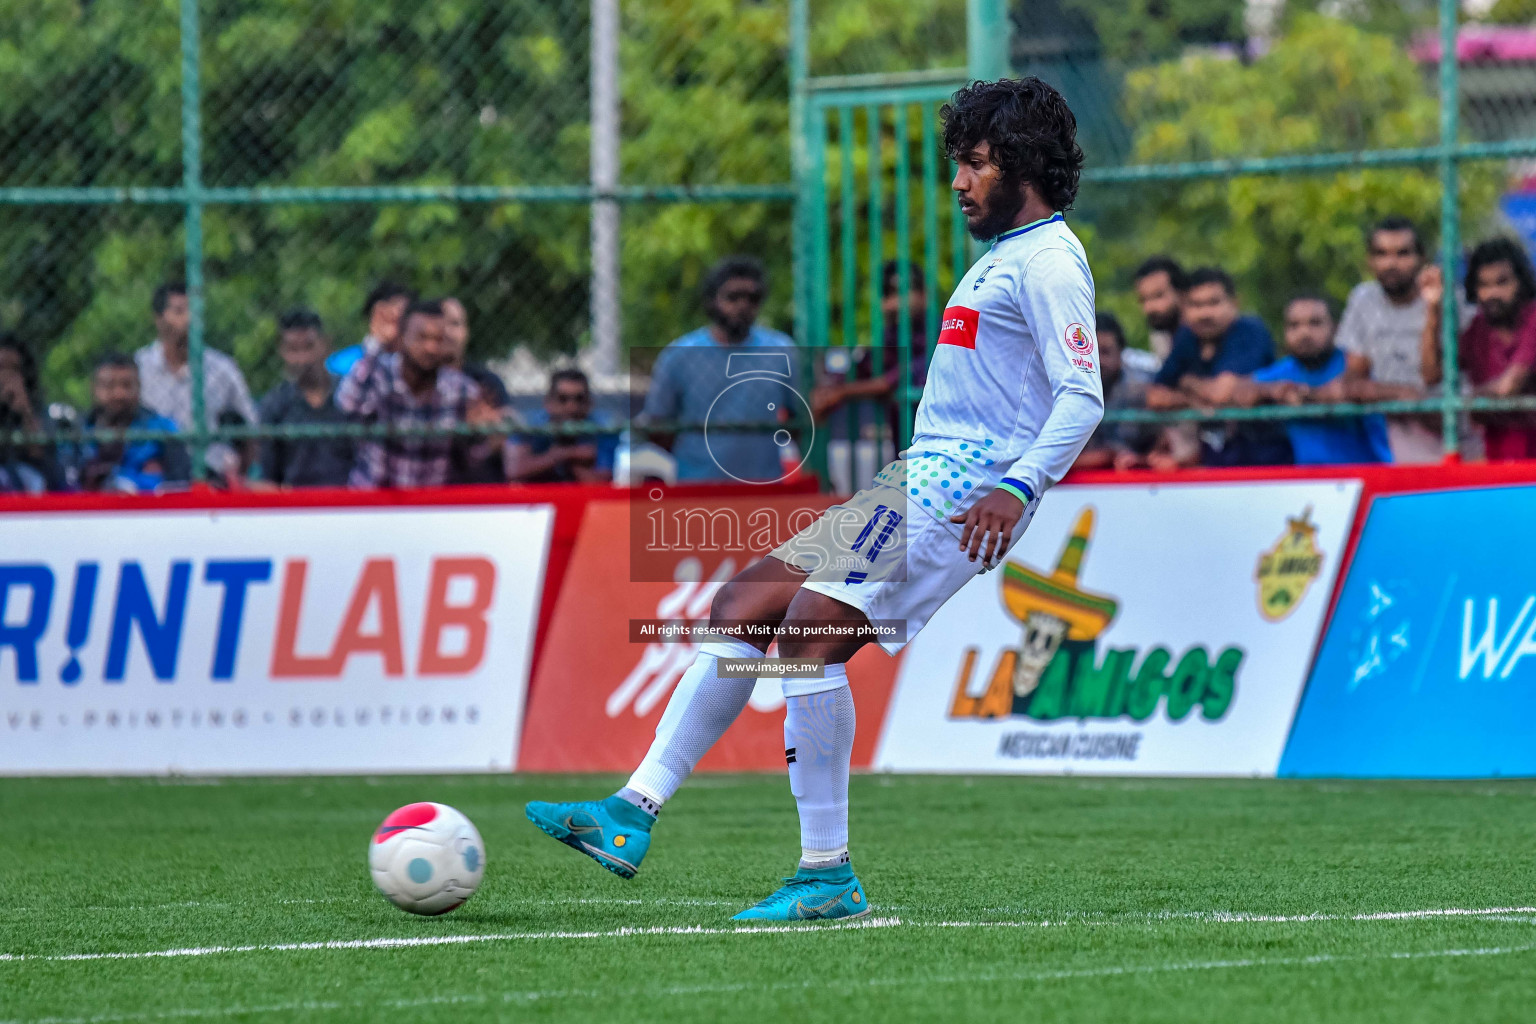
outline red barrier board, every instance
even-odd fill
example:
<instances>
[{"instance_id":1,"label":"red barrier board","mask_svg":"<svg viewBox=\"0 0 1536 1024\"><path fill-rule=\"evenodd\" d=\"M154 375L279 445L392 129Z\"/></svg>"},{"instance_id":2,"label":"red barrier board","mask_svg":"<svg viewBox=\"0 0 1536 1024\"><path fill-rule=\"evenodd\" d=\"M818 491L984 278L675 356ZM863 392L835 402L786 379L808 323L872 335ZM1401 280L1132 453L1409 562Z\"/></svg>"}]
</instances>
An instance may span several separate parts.
<instances>
[{"instance_id":1,"label":"red barrier board","mask_svg":"<svg viewBox=\"0 0 1536 1024\"><path fill-rule=\"evenodd\" d=\"M630 642L631 619L708 620L711 597L722 582L770 548L766 536L726 554L704 555L695 547L669 552L652 550L643 554L646 571L639 582L632 572L632 526L650 510L607 501L589 503L531 689L518 767L521 771L629 771L643 758L674 686L693 659L695 647L687 642ZM783 769L782 700L777 682L762 681L744 713L700 764L700 770L757 771ZM870 644L850 662L849 673L859 720L853 756L854 767L868 767L883 723L898 662ZM774 518L785 525L795 522L795 512L825 509L835 499L813 494L800 497L735 498L712 503L712 508ZM670 579L658 579L654 572L670 556Z\"/></svg>"}]
</instances>

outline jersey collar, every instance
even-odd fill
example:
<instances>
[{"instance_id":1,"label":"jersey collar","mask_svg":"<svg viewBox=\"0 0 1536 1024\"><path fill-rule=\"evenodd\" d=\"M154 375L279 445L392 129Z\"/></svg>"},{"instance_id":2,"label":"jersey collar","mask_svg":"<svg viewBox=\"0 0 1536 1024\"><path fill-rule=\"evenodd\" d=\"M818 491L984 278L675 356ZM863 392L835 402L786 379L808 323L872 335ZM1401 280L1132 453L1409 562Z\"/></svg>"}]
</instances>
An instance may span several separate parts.
<instances>
[{"instance_id":1,"label":"jersey collar","mask_svg":"<svg viewBox=\"0 0 1536 1024\"><path fill-rule=\"evenodd\" d=\"M1063 214L1059 211L1050 216L1010 230L996 237L992 243L994 247L1000 242L1024 234L1046 224L1065 220Z\"/></svg>"}]
</instances>

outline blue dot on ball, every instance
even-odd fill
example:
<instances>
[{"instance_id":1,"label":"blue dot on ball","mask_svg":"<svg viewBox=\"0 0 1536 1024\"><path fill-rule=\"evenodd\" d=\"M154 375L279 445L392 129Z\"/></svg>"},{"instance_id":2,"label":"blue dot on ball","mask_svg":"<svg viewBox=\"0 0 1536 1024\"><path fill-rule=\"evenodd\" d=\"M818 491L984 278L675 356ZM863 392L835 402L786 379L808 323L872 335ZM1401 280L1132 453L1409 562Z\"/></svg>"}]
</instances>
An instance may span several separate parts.
<instances>
[{"instance_id":1,"label":"blue dot on ball","mask_svg":"<svg viewBox=\"0 0 1536 1024\"><path fill-rule=\"evenodd\" d=\"M417 857L411 860L407 867L407 871L411 881L419 884L426 883L432 877L433 871L430 862L424 858Z\"/></svg>"},{"instance_id":2,"label":"blue dot on ball","mask_svg":"<svg viewBox=\"0 0 1536 1024\"><path fill-rule=\"evenodd\" d=\"M480 853L477 847L469 846L464 850L463 857L466 867L469 871L473 872L478 870L481 862Z\"/></svg>"},{"instance_id":3,"label":"blue dot on ball","mask_svg":"<svg viewBox=\"0 0 1536 1024\"><path fill-rule=\"evenodd\" d=\"M923 504L926 506L931 506L931 500L927 498L923 498Z\"/></svg>"},{"instance_id":4,"label":"blue dot on ball","mask_svg":"<svg viewBox=\"0 0 1536 1024\"><path fill-rule=\"evenodd\" d=\"M960 450L966 450L969 446L965 443L961 443L959 447L960 447Z\"/></svg>"}]
</instances>

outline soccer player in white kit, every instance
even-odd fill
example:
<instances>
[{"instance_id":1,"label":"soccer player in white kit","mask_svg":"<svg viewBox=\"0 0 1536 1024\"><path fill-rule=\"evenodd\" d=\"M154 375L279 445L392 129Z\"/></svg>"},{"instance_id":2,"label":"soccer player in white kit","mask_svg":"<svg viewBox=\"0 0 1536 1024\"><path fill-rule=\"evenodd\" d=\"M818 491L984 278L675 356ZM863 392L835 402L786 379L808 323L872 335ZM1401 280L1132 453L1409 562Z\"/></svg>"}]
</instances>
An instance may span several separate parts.
<instances>
[{"instance_id":1,"label":"soccer player in white kit","mask_svg":"<svg viewBox=\"0 0 1536 1024\"><path fill-rule=\"evenodd\" d=\"M527 804L527 816L540 828L627 879L635 876L661 807L742 711L756 680L721 672L723 659L762 659L769 641L743 638L741 623L763 621L850 627L891 623L903 630L880 644L893 655L971 578L999 563L1028 526L1045 491L1067 472L1102 417L1093 281L1082 246L1062 217L1075 198L1083 160L1074 116L1056 89L1034 77L969 84L941 109L944 146L958 166L952 185L972 236L994 243L958 284L945 310L909 448L860 492L722 586L711 604L711 634L671 696L650 749L626 786L605 801ZM826 662L821 678L784 678L786 761L801 823L802 855L797 874L765 899L735 916L739 920L835 919L861 916L871 909L848 854L848 784L855 718L845 664L869 637L809 637L784 633L777 638L781 658Z\"/></svg>"}]
</instances>

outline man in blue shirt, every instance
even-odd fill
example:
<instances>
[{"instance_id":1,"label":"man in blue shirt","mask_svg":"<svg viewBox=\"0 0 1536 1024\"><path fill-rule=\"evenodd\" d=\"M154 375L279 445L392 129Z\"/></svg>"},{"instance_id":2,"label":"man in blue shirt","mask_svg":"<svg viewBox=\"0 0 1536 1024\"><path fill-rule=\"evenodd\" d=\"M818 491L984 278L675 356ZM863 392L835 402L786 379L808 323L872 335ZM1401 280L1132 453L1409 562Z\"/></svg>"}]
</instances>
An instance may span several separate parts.
<instances>
[{"instance_id":1,"label":"man in blue shirt","mask_svg":"<svg viewBox=\"0 0 1536 1024\"><path fill-rule=\"evenodd\" d=\"M512 483L539 483L562 482L602 483L611 481L618 442L617 434L586 434L564 438L548 435L514 436L506 446L506 476ZM592 397L587 376L577 368L559 369L552 374L542 410L525 418L528 426L598 425L604 422L592 415Z\"/></svg>"},{"instance_id":2,"label":"man in blue shirt","mask_svg":"<svg viewBox=\"0 0 1536 1024\"><path fill-rule=\"evenodd\" d=\"M153 492L163 484L188 481L191 465L185 448L179 443L160 440L90 442L65 446L64 454L77 488L88 491ZM142 406L139 367L131 356L115 352L100 359L92 375L93 406L81 425L86 429L117 429L132 428L176 432L177 423Z\"/></svg>"},{"instance_id":3,"label":"man in blue shirt","mask_svg":"<svg viewBox=\"0 0 1536 1024\"><path fill-rule=\"evenodd\" d=\"M1233 393L1239 382L1274 361L1274 344L1268 328L1256 317L1239 313L1232 278L1220 268L1202 267L1187 274L1181 306L1184 321L1174 334L1172 349L1148 391L1147 408L1160 410L1209 409L1231 404ZM1281 465L1291 463L1290 445L1283 430L1272 423L1223 423L1202 424L1200 462L1206 466Z\"/></svg>"},{"instance_id":4,"label":"man in blue shirt","mask_svg":"<svg viewBox=\"0 0 1536 1024\"><path fill-rule=\"evenodd\" d=\"M1239 386L1234 396L1234 404L1249 405L1264 401L1291 404L1313 401L1369 400L1370 396L1359 395L1345 380L1347 360L1345 353L1334 346L1335 322L1329 302L1321 295L1303 294L1292 298L1285 307L1284 334L1287 356L1253 373L1251 381ZM1378 414L1360 417L1296 419L1285 424L1298 465L1385 463L1392 460L1385 419Z\"/></svg>"},{"instance_id":5,"label":"man in blue shirt","mask_svg":"<svg viewBox=\"0 0 1536 1024\"><path fill-rule=\"evenodd\" d=\"M784 464L798 462L789 430L765 428L792 419L809 419L809 409L794 386L797 380L792 339L782 333L754 324L766 293L766 273L755 258L735 256L720 261L706 276L702 298L711 323L673 341L660 353L653 368L650 388L639 423L675 421L704 428L681 431L670 446L678 463L678 479L768 483L789 475ZM756 425L765 429L749 430L731 429Z\"/></svg>"}]
</instances>

